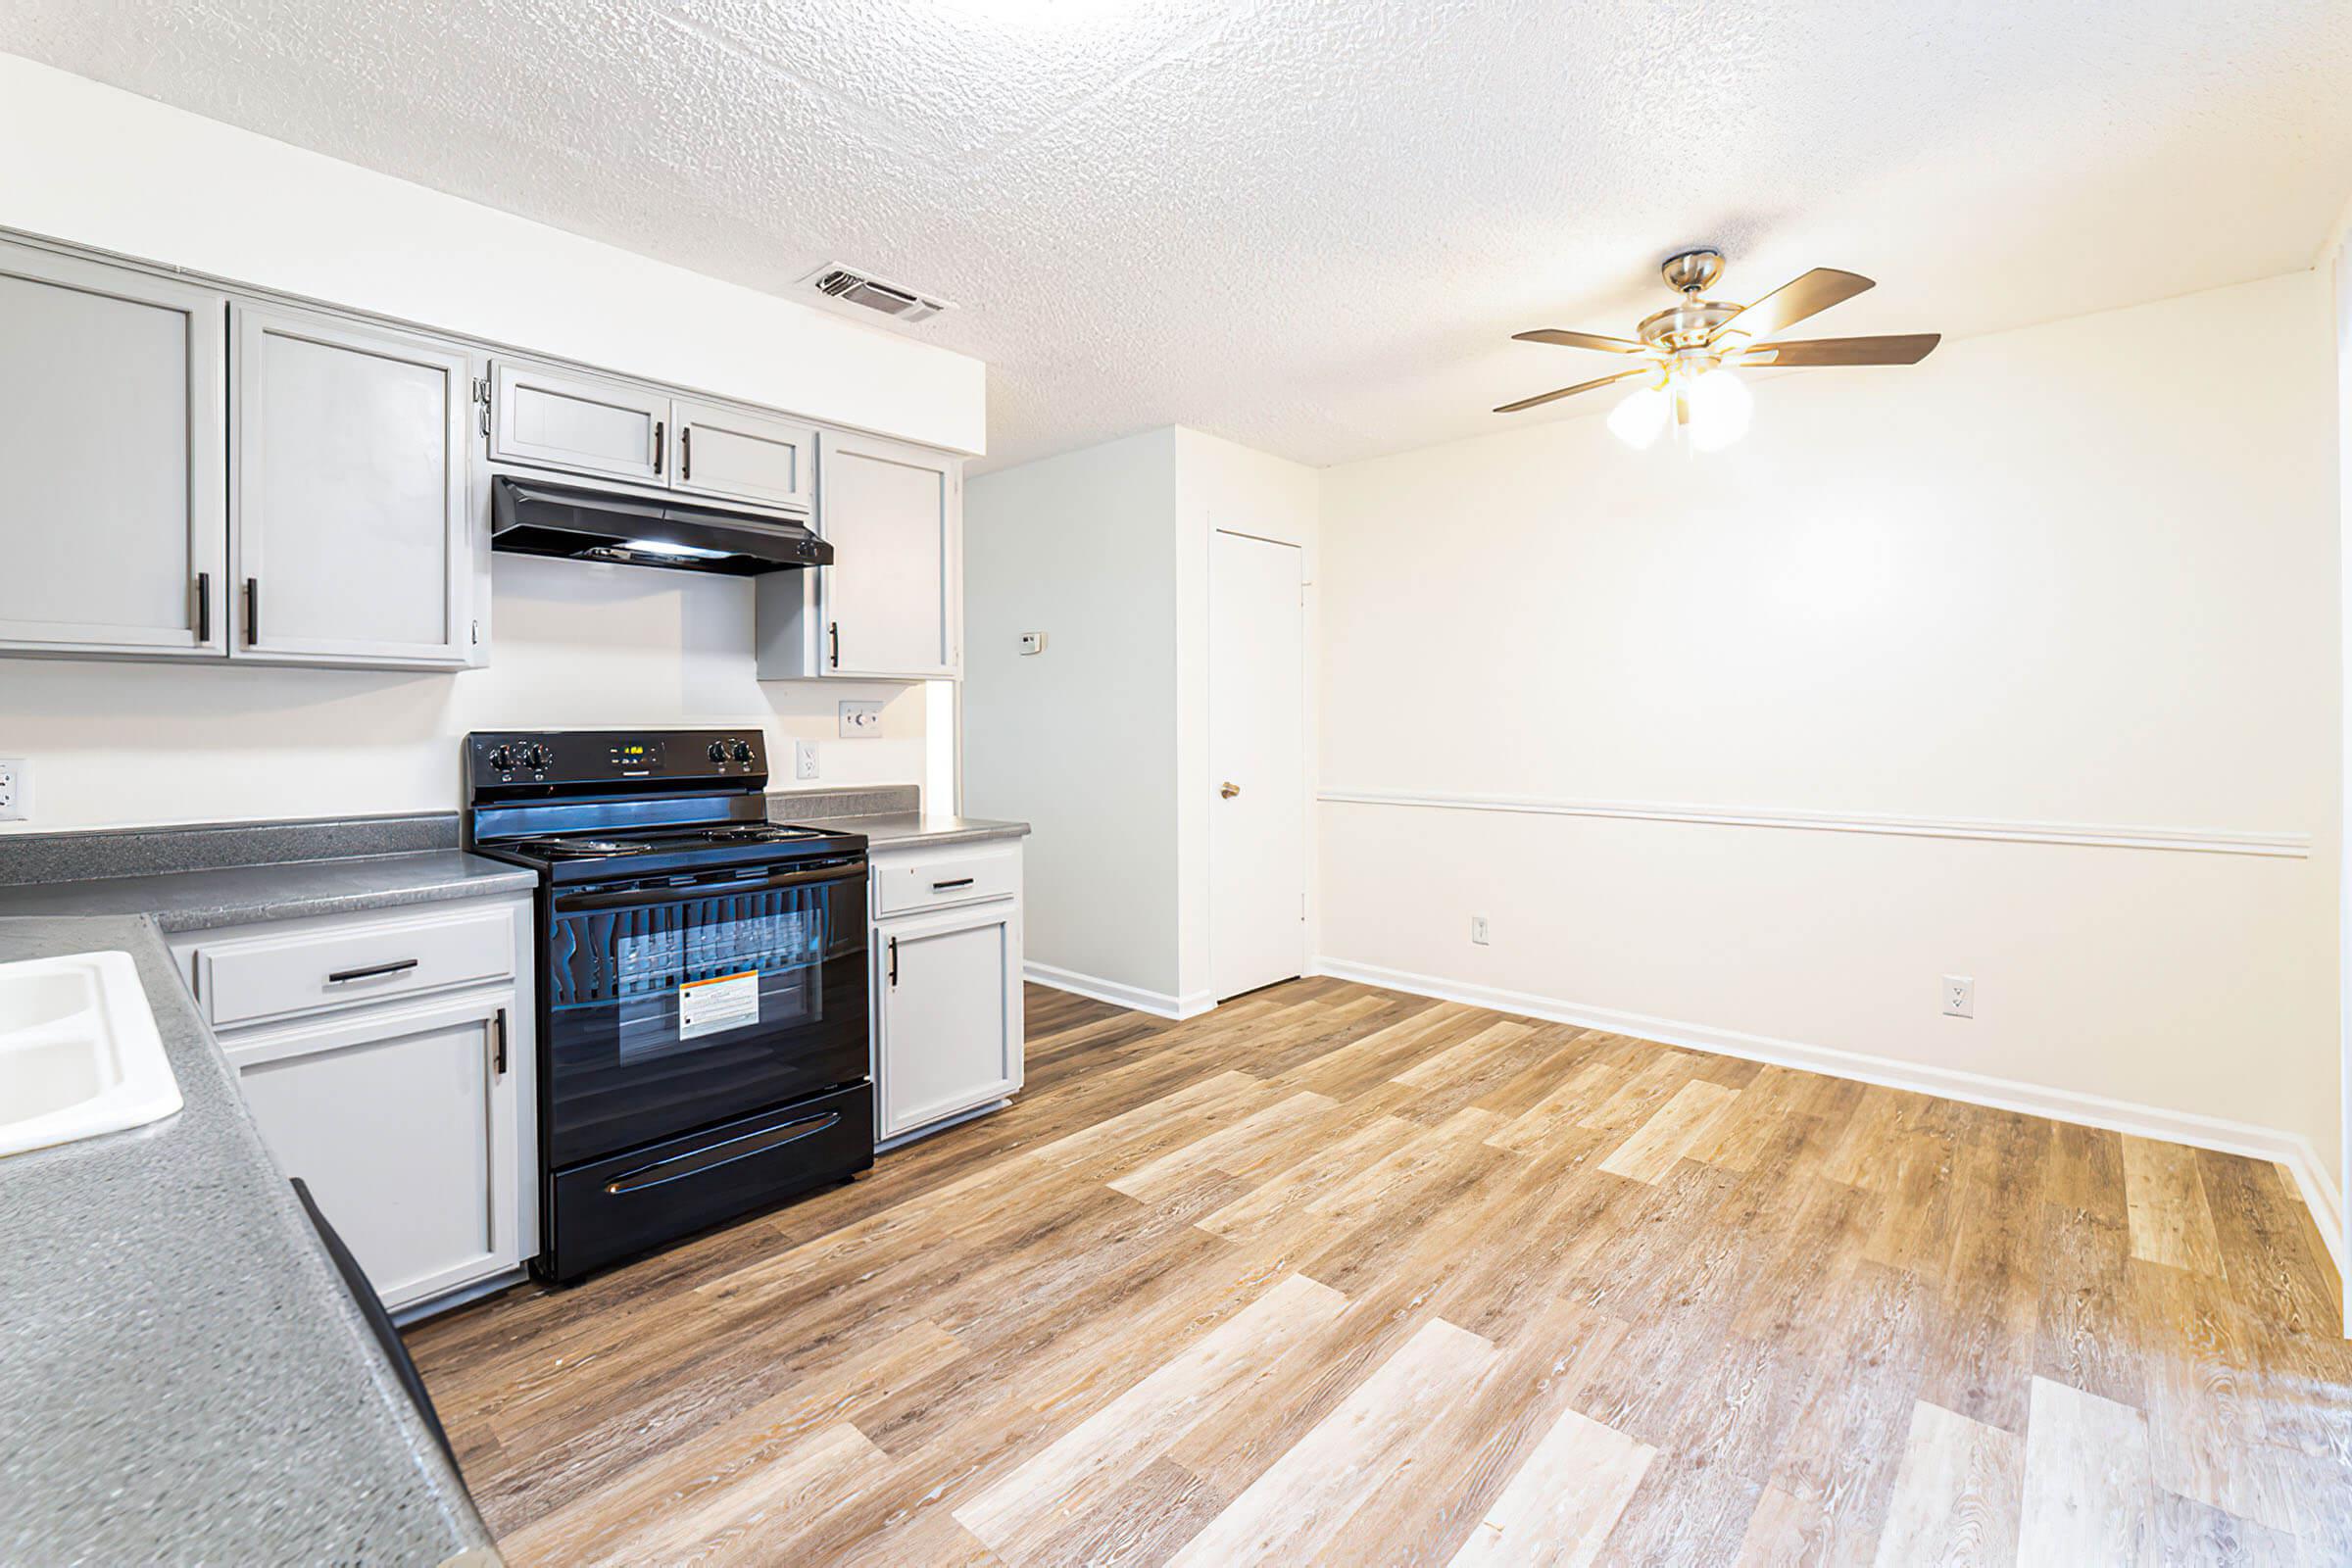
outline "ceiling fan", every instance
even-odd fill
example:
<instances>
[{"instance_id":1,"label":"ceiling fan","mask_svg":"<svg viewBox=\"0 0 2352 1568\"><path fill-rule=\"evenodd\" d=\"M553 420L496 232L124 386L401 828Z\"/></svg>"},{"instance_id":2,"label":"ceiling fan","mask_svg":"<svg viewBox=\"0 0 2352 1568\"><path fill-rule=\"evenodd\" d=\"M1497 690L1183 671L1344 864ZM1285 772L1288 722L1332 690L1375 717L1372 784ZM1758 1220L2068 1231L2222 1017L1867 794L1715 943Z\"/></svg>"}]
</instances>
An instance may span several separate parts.
<instances>
[{"instance_id":1,"label":"ceiling fan","mask_svg":"<svg viewBox=\"0 0 2352 1568\"><path fill-rule=\"evenodd\" d=\"M1635 358L1630 368L1502 405L1494 413L1514 413L1627 380L1644 382L1609 416L1611 431L1639 448L1652 444L1671 418L1698 450L1713 450L1743 434L1753 403L1745 385L1728 371L1736 368L1909 365L1924 359L1940 341L1936 333L1789 340L1777 337L1789 326L1874 287L1874 280L1835 269L1815 269L1746 307L1699 298L1722 274L1725 258L1713 248L1679 252L1661 264L1662 277L1684 300L1642 320L1633 339L1550 327L1516 333L1513 339L1606 352Z\"/></svg>"}]
</instances>

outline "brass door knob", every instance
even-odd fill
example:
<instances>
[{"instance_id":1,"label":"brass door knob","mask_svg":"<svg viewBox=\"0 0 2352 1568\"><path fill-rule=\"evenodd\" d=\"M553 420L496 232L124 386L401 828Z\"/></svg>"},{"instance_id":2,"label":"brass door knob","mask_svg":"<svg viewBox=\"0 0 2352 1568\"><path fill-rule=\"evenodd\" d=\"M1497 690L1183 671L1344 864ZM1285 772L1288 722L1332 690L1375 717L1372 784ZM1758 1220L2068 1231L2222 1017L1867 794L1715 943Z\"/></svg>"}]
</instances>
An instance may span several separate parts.
<instances>
[{"instance_id":1,"label":"brass door knob","mask_svg":"<svg viewBox=\"0 0 2352 1568\"><path fill-rule=\"evenodd\" d=\"M1236 797L1241 793L1240 787L1236 784L1229 781L1221 785L1219 793L1222 798L1229 799Z\"/></svg>"}]
</instances>

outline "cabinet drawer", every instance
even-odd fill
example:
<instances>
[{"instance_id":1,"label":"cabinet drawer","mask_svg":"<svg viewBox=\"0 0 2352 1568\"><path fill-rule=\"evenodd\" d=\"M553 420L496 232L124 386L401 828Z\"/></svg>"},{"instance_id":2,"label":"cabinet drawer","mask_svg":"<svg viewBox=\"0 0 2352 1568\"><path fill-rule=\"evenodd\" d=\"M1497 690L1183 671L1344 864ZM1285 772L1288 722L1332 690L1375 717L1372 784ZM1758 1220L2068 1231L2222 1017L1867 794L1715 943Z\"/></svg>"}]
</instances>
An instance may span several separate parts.
<instances>
[{"instance_id":1,"label":"cabinet drawer","mask_svg":"<svg viewBox=\"0 0 2352 1568\"><path fill-rule=\"evenodd\" d=\"M886 853L873 857L876 917L990 899L1016 896L1020 890L1020 854L1018 844L989 843L907 853L903 857Z\"/></svg>"},{"instance_id":2,"label":"cabinet drawer","mask_svg":"<svg viewBox=\"0 0 2352 1568\"><path fill-rule=\"evenodd\" d=\"M193 950L193 968L199 1004L210 1022L221 1026L433 991L457 985L506 978L514 973L514 918L510 907L502 905L457 914L200 945Z\"/></svg>"}]
</instances>

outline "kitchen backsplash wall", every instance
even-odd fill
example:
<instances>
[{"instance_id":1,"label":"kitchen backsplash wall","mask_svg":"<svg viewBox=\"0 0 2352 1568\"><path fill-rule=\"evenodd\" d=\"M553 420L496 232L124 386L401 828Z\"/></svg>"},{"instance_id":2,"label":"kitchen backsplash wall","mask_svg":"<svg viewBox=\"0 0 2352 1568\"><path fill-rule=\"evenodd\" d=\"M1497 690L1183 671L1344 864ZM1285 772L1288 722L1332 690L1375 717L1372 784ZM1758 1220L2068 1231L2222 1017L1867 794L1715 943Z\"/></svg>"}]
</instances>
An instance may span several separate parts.
<instances>
[{"instance_id":1,"label":"kitchen backsplash wall","mask_svg":"<svg viewBox=\"0 0 2352 1568\"><path fill-rule=\"evenodd\" d=\"M926 695L921 685L757 681L754 672L753 596L748 580L503 556L494 564L493 645L488 668L451 675L15 659L0 661L0 755L29 763L31 817L0 832L454 809L460 803L459 739L469 730L500 727L740 726L765 732L776 788L808 787L793 777L793 741L817 743L820 784L915 783L926 777ZM838 738L838 703L853 698L884 701L882 733L870 738Z\"/></svg>"}]
</instances>

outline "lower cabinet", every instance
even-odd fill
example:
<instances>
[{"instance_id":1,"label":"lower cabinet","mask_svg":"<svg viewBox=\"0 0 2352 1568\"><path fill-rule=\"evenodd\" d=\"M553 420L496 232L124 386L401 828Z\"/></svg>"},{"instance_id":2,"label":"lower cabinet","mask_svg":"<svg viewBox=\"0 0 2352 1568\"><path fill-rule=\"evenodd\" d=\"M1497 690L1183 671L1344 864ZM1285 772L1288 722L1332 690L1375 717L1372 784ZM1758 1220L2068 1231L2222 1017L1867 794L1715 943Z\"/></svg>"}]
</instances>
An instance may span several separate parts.
<instances>
[{"instance_id":1,"label":"lower cabinet","mask_svg":"<svg viewBox=\"0 0 2352 1568\"><path fill-rule=\"evenodd\" d=\"M897 1140L1004 1099L1020 1089L1024 1079L1021 915L1018 898L1001 896L878 918L873 926L875 1069L878 1143ZM876 852L872 863L878 884L906 878L909 863L923 876L938 859L923 860L919 851L905 857ZM1008 885L1018 888L1018 845L990 847L1014 861ZM931 879L956 882L968 876L969 852L952 868L958 875ZM969 877L971 887L985 890L993 878ZM891 901L876 897L873 907L887 909Z\"/></svg>"},{"instance_id":2,"label":"lower cabinet","mask_svg":"<svg viewBox=\"0 0 2352 1568\"><path fill-rule=\"evenodd\" d=\"M286 1175L301 1178L353 1251L387 1307L396 1310L512 1268L522 1260L517 1079L512 1058L515 997L508 990L436 1004L365 1009L321 1023L268 1031L227 1050L249 1107Z\"/></svg>"},{"instance_id":3,"label":"lower cabinet","mask_svg":"<svg viewBox=\"0 0 2352 1568\"><path fill-rule=\"evenodd\" d=\"M514 957L532 951L528 901L498 898L183 933L172 940L176 961L215 1032L265 1141L286 1175L301 1178L389 1310L411 1309L517 1270L537 1247L535 1058L530 969ZM448 961L461 943L470 961Z\"/></svg>"}]
</instances>

